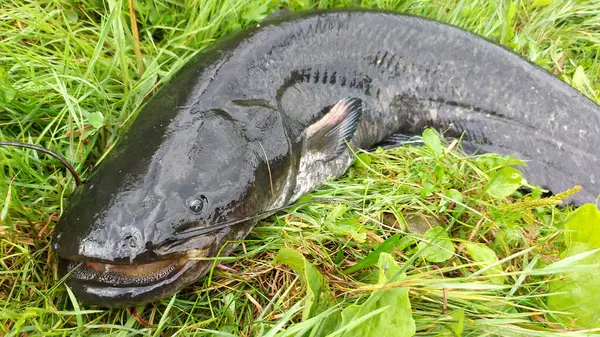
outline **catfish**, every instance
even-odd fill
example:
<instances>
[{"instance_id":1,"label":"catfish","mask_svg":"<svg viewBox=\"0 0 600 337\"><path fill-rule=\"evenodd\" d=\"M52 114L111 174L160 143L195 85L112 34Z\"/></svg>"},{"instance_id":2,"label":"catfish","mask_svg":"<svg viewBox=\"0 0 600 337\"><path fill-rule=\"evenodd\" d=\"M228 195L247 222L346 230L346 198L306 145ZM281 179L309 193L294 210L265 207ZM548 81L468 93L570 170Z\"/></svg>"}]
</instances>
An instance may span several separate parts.
<instances>
[{"instance_id":1,"label":"catfish","mask_svg":"<svg viewBox=\"0 0 600 337\"><path fill-rule=\"evenodd\" d=\"M159 92L152 96L118 143L84 184L76 188L56 227L53 244L58 257L59 272L78 299L86 303L109 307L135 305L164 298L195 282L211 268L213 257L229 255L236 246L230 243L245 238L260 218L291 203L329 180L343 175L354 160L353 151L420 134L428 126L481 151L510 155L526 161L527 167L520 168L527 180L557 193L581 184L582 190L572 198L574 203L594 202L600 192L600 176L596 176L600 152L600 107L560 79L501 46L457 27L423 18L384 11L344 9L283 14L221 40L192 58Z\"/></svg>"}]
</instances>

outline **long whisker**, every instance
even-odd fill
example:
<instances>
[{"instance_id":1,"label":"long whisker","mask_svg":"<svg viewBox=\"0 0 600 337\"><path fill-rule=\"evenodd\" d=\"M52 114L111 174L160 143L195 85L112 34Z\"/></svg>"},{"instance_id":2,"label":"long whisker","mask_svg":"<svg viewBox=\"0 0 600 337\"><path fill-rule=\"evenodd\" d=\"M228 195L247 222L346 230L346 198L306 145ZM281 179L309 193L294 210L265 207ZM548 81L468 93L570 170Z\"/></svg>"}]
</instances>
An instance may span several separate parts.
<instances>
[{"instance_id":1,"label":"long whisker","mask_svg":"<svg viewBox=\"0 0 600 337\"><path fill-rule=\"evenodd\" d=\"M360 205L354 202L348 200L337 198L317 198L311 200L295 203L260 213L247 217L239 219L222 222L217 224L202 228L195 228L176 234L177 239L186 239L201 235L206 234L241 223L259 218L263 218L289 208L320 202L331 202L338 201L352 204L358 207Z\"/></svg>"},{"instance_id":2,"label":"long whisker","mask_svg":"<svg viewBox=\"0 0 600 337\"><path fill-rule=\"evenodd\" d=\"M12 146L32 149L49 155L61 161L61 162L70 172L73 176L78 186L82 184L82 182L79 176L75 170L71 165L65 158L58 154L52 151L40 146L29 144L17 142L7 142L1 141L0 146Z\"/></svg>"}]
</instances>

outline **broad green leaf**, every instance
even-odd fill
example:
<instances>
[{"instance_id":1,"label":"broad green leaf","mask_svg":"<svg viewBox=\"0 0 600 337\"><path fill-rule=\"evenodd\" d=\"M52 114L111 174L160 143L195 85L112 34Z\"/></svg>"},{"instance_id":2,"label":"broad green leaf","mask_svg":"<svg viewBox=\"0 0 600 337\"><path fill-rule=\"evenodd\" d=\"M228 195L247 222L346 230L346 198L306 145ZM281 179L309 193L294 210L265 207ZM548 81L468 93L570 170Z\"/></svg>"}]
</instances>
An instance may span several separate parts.
<instances>
[{"instance_id":1,"label":"broad green leaf","mask_svg":"<svg viewBox=\"0 0 600 337\"><path fill-rule=\"evenodd\" d=\"M91 113L89 114L88 119L88 120L90 124L93 128L98 129L104 126L105 120L103 115L101 112L97 111L98 112Z\"/></svg>"},{"instance_id":2,"label":"broad green leaf","mask_svg":"<svg viewBox=\"0 0 600 337\"><path fill-rule=\"evenodd\" d=\"M389 253L396 245L401 238L401 234L395 234L387 239L382 243L373 251L355 265L350 267L342 272L346 274L352 273L357 271L371 266L377 263L381 253Z\"/></svg>"},{"instance_id":3,"label":"broad green leaf","mask_svg":"<svg viewBox=\"0 0 600 337\"><path fill-rule=\"evenodd\" d=\"M440 226L432 227L425 233L425 237L428 242L421 241L418 245L419 249L423 250L421 256L426 260L430 262L442 262L446 261L452 257L455 251L455 247L444 228Z\"/></svg>"},{"instance_id":4,"label":"broad green leaf","mask_svg":"<svg viewBox=\"0 0 600 337\"><path fill-rule=\"evenodd\" d=\"M0 68L0 103L5 102L3 103L8 103L12 101L16 95L16 91L12 86L9 81L7 72L4 68Z\"/></svg>"},{"instance_id":5,"label":"broad green leaf","mask_svg":"<svg viewBox=\"0 0 600 337\"><path fill-rule=\"evenodd\" d=\"M261 2L253 2L253 5L248 6L242 14L242 18L247 21L249 22L256 21L260 21L267 17L268 13L267 12L268 8L267 4L261 4Z\"/></svg>"},{"instance_id":6,"label":"broad green leaf","mask_svg":"<svg viewBox=\"0 0 600 337\"><path fill-rule=\"evenodd\" d=\"M282 248L278 253L276 257L275 262L287 265L296 272L307 286L306 302L303 311L303 320L308 319L328 309L331 305L331 292L325 278L320 274L318 270L307 261L301 253L289 248Z\"/></svg>"},{"instance_id":7,"label":"broad green leaf","mask_svg":"<svg viewBox=\"0 0 600 337\"><path fill-rule=\"evenodd\" d=\"M1 92L0 98L2 98L5 103L8 103L12 101L16 95L17 91L14 88L7 86L6 87L0 88L0 94Z\"/></svg>"},{"instance_id":8,"label":"broad green leaf","mask_svg":"<svg viewBox=\"0 0 600 337\"><path fill-rule=\"evenodd\" d=\"M62 12L66 19L69 24L76 24L78 21L79 17L77 12L73 10L65 10Z\"/></svg>"},{"instance_id":9,"label":"broad green leaf","mask_svg":"<svg viewBox=\"0 0 600 337\"><path fill-rule=\"evenodd\" d=\"M396 246L397 249L402 250L403 250L412 245L418 244L417 243L417 241L414 236L410 235L404 235L399 241Z\"/></svg>"},{"instance_id":10,"label":"broad green leaf","mask_svg":"<svg viewBox=\"0 0 600 337\"><path fill-rule=\"evenodd\" d=\"M466 249L468 253L475 262L479 263L482 268L492 265L498 262L498 259L494 251L488 247L482 244L478 243L466 243ZM504 284L505 280L504 276L497 276L503 274L503 269L499 266L495 266L483 272L484 274L489 275L497 275L489 278L494 284Z\"/></svg>"},{"instance_id":11,"label":"broad green leaf","mask_svg":"<svg viewBox=\"0 0 600 337\"><path fill-rule=\"evenodd\" d=\"M452 330L453 331L455 336L458 337L462 337L462 335L464 328L464 321L465 319L464 310L461 310L457 311L452 314L452 318L457 322L453 323L450 323L449 326Z\"/></svg>"},{"instance_id":12,"label":"broad green leaf","mask_svg":"<svg viewBox=\"0 0 600 337\"><path fill-rule=\"evenodd\" d=\"M585 328L600 328L600 291L600 251L599 251L576 262L573 270L560 275L550 282L550 293L555 294L549 297L547 302L550 309L563 312L568 312L569 314L557 314L552 317L567 325ZM570 215L565 226L565 236L567 248L562 257L567 258L579 254L584 254L600 247L600 213L594 204L585 204Z\"/></svg>"},{"instance_id":13,"label":"broad green leaf","mask_svg":"<svg viewBox=\"0 0 600 337\"><path fill-rule=\"evenodd\" d=\"M236 297L233 293L229 293L225 296L224 301L224 307L226 315L230 318L231 318L235 317L236 313Z\"/></svg>"},{"instance_id":14,"label":"broad green leaf","mask_svg":"<svg viewBox=\"0 0 600 337\"><path fill-rule=\"evenodd\" d=\"M155 24L159 24L161 20L161 15L159 11L154 7L152 5L152 7L149 12L149 18L151 23Z\"/></svg>"},{"instance_id":15,"label":"broad green leaf","mask_svg":"<svg viewBox=\"0 0 600 337\"><path fill-rule=\"evenodd\" d=\"M496 239L497 243L500 240L504 240L505 244L511 246L515 246L521 242L525 242L525 238L523 234L521 226L513 223L502 223L501 226L501 232L497 235ZM527 213L528 209L523 211L523 216L526 222L528 221L527 216L530 216L532 220L534 216Z\"/></svg>"},{"instance_id":16,"label":"broad green leaf","mask_svg":"<svg viewBox=\"0 0 600 337\"><path fill-rule=\"evenodd\" d=\"M576 69L573 75L571 83L576 89L580 91L584 91L585 89L584 85L587 80L587 77L585 73L584 69L580 64Z\"/></svg>"},{"instance_id":17,"label":"broad green leaf","mask_svg":"<svg viewBox=\"0 0 600 337\"><path fill-rule=\"evenodd\" d=\"M600 213L595 205L591 204L585 204L580 207L569 216L565 225L565 241L567 245L567 251L572 244L577 243L583 243L589 245L590 249L600 248Z\"/></svg>"},{"instance_id":18,"label":"broad green leaf","mask_svg":"<svg viewBox=\"0 0 600 337\"><path fill-rule=\"evenodd\" d=\"M448 197L454 201L455 202L461 202L463 201L463 197L461 193L458 190L454 189L450 189L446 191L445 191L444 195Z\"/></svg>"},{"instance_id":19,"label":"broad green leaf","mask_svg":"<svg viewBox=\"0 0 600 337\"><path fill-rule=\"evenodd\" d=\"M445 190L444 195L448 198L442 198L440 202L440 206L445 206L450 203L454 202L458 203L462 203L463 201L463 197L461 193L458 190L454 189L450 189L446 191ZM462 207L463 206L457 205L457 209Z\"/></svg>"},{"instance_id":20,"label":"broad green leaf","mask_svg":"<svg viewBox=\"0 0 600 337\"><path fill-rule=\"evenodd\" d=\"M510 167L504 167L495 173L490 180L488 185L485 190L486 194L495 199L502 199L514 193L521 185L522 177L521 172L514 168Z\"/></svg>"},{"instance_id":21,"label":"broad green leaf","mask_svg":"<svg viewBox=\"0 0 600 337\"><path fill-rule=\"evenodd\" d=\"M442 145L441 140L438 134L432 129L428 128L429 129L424 130L422 136L424 144L438 157L442 155L444 151L444 147Z\"/></svg>"},{"instance_id":22,"label":"broad green leaf","mask_svg":"<svg viewBox=\"0 0 600 337\"><path fill-rule=\"evenodd\" d=\"M357 160L355 160L354 165L354 166L358 168L367 169L371 162L372 162L372 158L369 154L365 153L360 153L358 154L357 155Z\"/></svg>"},{"instance_id":23,"label":"broad green leaf","mask_svg":"<svg viewBox=\"0 0 600 337\"><path fill-rule=\"evenodd\" d=\"M336 307L332 307L316 316L301 322L294 322L293 324L289 324L284 330L274 335L277 337L293 337L304 336L309 337L330 336L330 333L336 329L337 321L331 325L321 322L329 320L332 316L339 317L340 315L340 310ZM263 330L256 331L256 328L253 332L253 336L261 336L266 337ZM267 321L262 321L268 323L263 325L265 327L271 327L273 324ZM317 330L314 328L321 324L320 328ZM302 301L298 302L302 304Z\"/></svg>"},{"instance_id":24,"label":"broad green leaf","mask_svg":"<svg viewBox=\"0 0 600 337\"><path fill-rule=\"evenodd\" d=\"M350 236L355 241L359 243L364 243L366 240L366 234L365 230L360 222L355 219L348 218L336 221L328 222L326 226L334 235L339 236Z\"/></svg>"},{"instance_id":25,"label":"broad green leaf","mask_svg":"<svg viewBox=\"0 0 600 337\"><path fill-rule=\"evenodd\" d=\"M376 290L370 296L367 301L360 305L356 304L350 306L342 311L342 320L337 330L343 329L349 326L354 326L342 332L341 337L352 337L356 336L365 337L409 337L414 335L416 330L415 323L412 314L408 293L409 289L406 287L393 287L386 289ZM387 253L381 253L378 262L379 269L378 284L383 285L401 280L406 277L404 273L400 273L400 268L396 263L391 255ZM352 324L371 314L372 315L359 324Z\"/></svg>"},{"instance_id":26,"label":"broad green leaf","mask_svg":"<svg viewBox=\"0 0 600 337\"><path fill-rule=\"evenodd\" d=\"M475 160L478 165L487 170L494 170L499 169L504 167L515 166L524 166L523 161L510 156L504 156L497 154L491 153L488 153L477 156Z\"/></svg>"}]
</instances>

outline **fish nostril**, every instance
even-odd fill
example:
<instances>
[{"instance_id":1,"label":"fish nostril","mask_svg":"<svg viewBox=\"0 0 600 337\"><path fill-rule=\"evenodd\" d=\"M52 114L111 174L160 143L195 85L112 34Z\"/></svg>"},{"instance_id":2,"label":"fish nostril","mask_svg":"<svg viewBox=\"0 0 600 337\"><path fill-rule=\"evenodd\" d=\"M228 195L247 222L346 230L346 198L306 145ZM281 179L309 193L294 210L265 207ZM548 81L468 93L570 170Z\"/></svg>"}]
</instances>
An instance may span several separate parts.
<instances>
[{"instance_id":1,"label":"fish nostril","mask_svg":"<svg viewBox=\"0 0 600 337\"><path fill-rule=\"evenodd\" d=\"M140 229L133 226L124 226L119 228L118 239L112 241L112 246L113 252L110 253L114 260L127 259L131 262L143 253L145 240L143 235Z\"/></svg>"},{"instance_id":2,"label":"fish nostril","mask_svg":"<svg viewBox=\"0 0 600 337\"><path fill-rule=\"evenodd\" d=\"M132 235L126 235L122 240L120 246L122 247L120 248L130 249L134 249L138 248L138 241L136 237Z\"/></svg>"},{"instance_id":3,"label":"fish nostril","mask_svg":"<svg viewBox=\"0 0 600 337\"><path fill-rule=\"evenodd\" d=\"M118 243L118 249L125 252L129 251L129 252L137 250L140 246L143 239L141 233L137 228L131 227L127 227L123 229L121 240Z\"/></svg>"},{"instance_id":4,"label":"fish nostril","mask_svg":"<svg viewBox=\"0 0 600 337\"><path fill-rule=\"evenodd\" d=\"M123 240L123 246L131 248L136 248L137 244L135 237L131 236L133 235L127 235Z\"/></svg>"}]
</instances>

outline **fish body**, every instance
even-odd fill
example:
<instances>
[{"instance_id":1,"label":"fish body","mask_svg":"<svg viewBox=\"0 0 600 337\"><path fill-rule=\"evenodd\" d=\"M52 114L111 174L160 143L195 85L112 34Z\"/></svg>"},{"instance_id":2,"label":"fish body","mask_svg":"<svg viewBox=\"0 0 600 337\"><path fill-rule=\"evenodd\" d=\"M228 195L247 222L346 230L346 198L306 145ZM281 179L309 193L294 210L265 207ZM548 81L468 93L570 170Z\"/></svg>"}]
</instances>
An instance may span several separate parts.
<instances>
[{"instance_id":1,"label":"fish body","mask_svg":"<svg viewBox=\"0 0 600 337\"><path fill-rule=\"evenodd\" d=\"M177 292L207 272L213 262L193 258L229 255L236 245L225 243L243 239L257 222L256 216L286 205L324 183L343 174L354 159L350 148L367 149L397 134L419 135L425 127L434 127L450 137L460 137L484 151L508 154L527 161L526 179L558 192L579 184L584 188L574 199L575 203L594 202L600 190L600 178L596 172L600 150L600 108L567 84L505 48L456 27L417 17L373 10L329 10L280 16L230 37L198 54L152 97L118 143L85 184L73 193L68 207L56 227L54 243L59 260L59 270L77 297L87 303L109 306L120 306L153 301Z\"/></svg>"}]
</instances>

